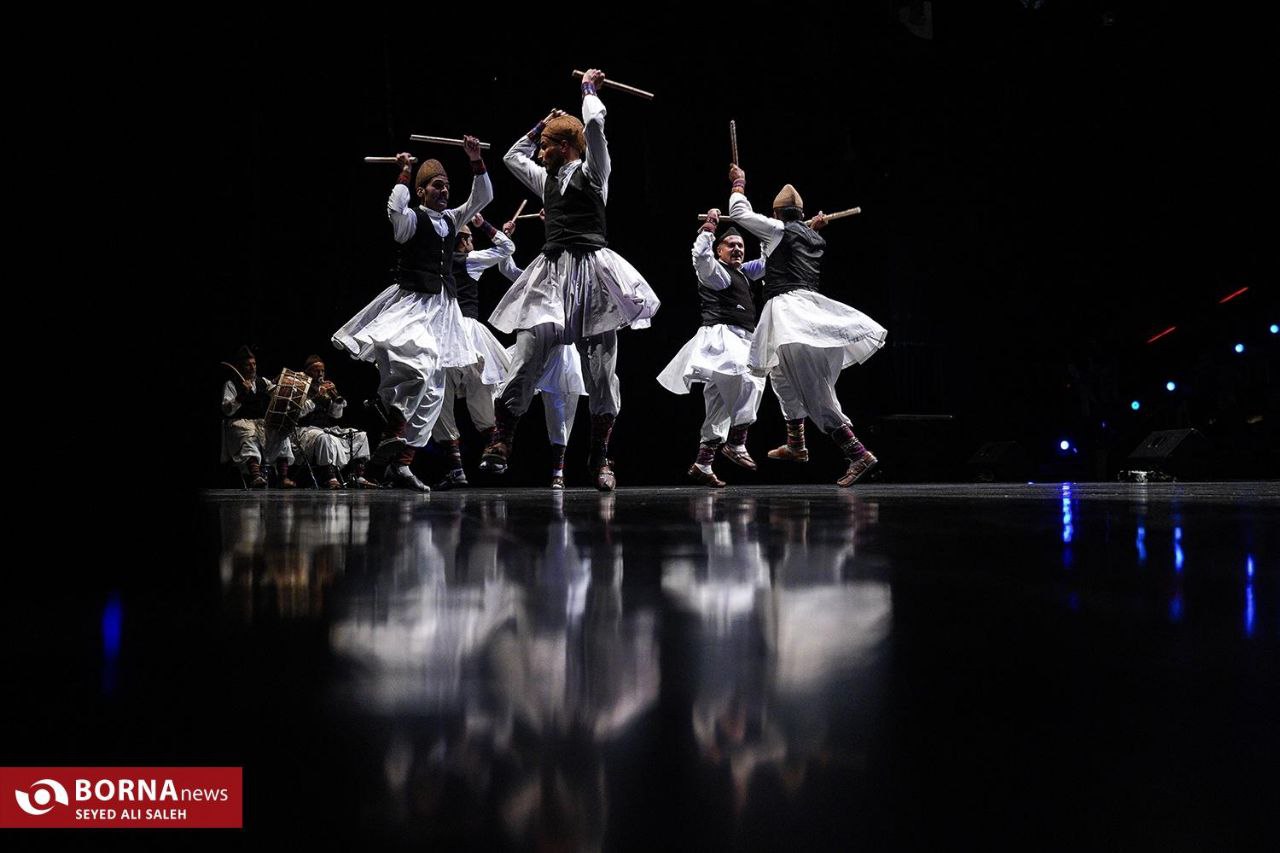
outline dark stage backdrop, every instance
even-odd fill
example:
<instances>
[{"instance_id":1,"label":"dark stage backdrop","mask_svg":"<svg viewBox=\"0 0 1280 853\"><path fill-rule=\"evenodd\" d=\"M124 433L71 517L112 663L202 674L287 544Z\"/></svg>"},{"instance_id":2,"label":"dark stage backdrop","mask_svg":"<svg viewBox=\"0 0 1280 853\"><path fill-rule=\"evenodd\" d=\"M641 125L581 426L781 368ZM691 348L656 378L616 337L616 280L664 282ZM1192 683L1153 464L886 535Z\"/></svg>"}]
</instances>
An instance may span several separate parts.
<instances>
[{"instance_id":1,"label":"dark stage backdrop","mask_svg":"<svg viewBox=\"0 0 1280 853\"><path fill-rule=\"evenodd\" d=\"M185 439L195 483L216 484L218 364L243 341L258 345L260 370L269 377L319 351L348 400L362 400L376 388L376 372L331 348L330 334L383 287L393 245L384 211L395 168L364 165L361 157L407 149L443 160L460 195L467 191L467 164L460 149L409 147L408 134L477 135L494 146L486 155L497 197L484 213L500 225L528 194L501 165L504 149L551 107L579 108L572 68L603 67L611 77L658 93L652 103L606 89L612 174L609 204L610 244L644 274L664 302L650 330L621 333L619 369L624 401L614 440L622 484L675 483L690 462L703 409L698 395L673 397L653 379L699 322L689 252L698 212L727 205L728 121L736 118L749 197L763 211L783 182L795 183L812 211L861 205L864 215L829 226L823 292L859 308L889 327L888 347L841 378L840 395L860 434L891 414L946 414L955 418L940 436L954 462L988 439L1019 439L1040 462L1054 462L1050 447L1068 433L1085 451L1068 473L1087 477L1130 449L1148 430L1196 419L1205 430L1218 406L1127 409L1172 362L1191 370L1209 339L1249 333L1273 307L1264 247L1261 177L1274 149L1265 143L1262 36L1226 9L1174 24L1161 11L1130 3L1012 2L937 5L929 40L903 26L897 2L829 6L600 6L569 22L543 21L532 6L519 17L482 7L424 11L399 25L247 19L206 26L184 63L174 131L199 142L181 177L192 192L178 215L190 224L178 246L182 348L199 377ZM513 483L543 481L546 440L537 402L520 429ZM1274 376L1255 362L1238 393L1275 413ZM750 441L758 457L784 435L771 392ZM814 440L819 457L804 479L831 480L840 466L824 439ZM571 475L581 479L588 430L584 400L570 454ZM540 249L542 226L524 222L515 235L522 266ZM486 312L507 286L494 271L480 283ZM1174 323L1184 329L1160 353L1143 341ZM1230 306L1216 306L1219 296L1249 284L1251 290ZM1275 344L1256 334L1252 355L1274 354ZM1220 379L1207 367L1201 392Z\"/></svg>"}]
</instances>

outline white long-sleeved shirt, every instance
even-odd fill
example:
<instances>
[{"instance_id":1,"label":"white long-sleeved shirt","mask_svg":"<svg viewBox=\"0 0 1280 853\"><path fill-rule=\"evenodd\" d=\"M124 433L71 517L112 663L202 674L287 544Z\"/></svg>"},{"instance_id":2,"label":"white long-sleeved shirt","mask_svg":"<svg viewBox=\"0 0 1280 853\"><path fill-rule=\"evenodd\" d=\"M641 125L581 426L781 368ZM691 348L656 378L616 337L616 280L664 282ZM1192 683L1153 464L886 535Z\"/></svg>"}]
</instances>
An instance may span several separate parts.
<instances>
[{"instance_id":1,"label":"white long-sleeved shirt","mask_svg":"<svg viewBox=\"0 0 1280 853\"><path fill-rule=\"evenodd\" d=\"M556 177L562 194L575 171L581 167L591 185L599 191L606 205L611 164L604 129L606 108L597 95L583 96L582 117L587 148L583 158L566 163L558 170ZM504 156L504 161L512 173L539 198L544 198L547 169L536 161L535 156L538 149L538 140L531 140L526 133L518 139Z\"/></svg>"},{"instance_id":2,"label":"white long-sleeved shirt","mask_svg":"<svg viewBox=\"0 0 1280 853\"><path fill-rule=\"evenodd\" d=\"M455 231L486 206L493 198L492 184L487 173L474 176L470 197L461 206L440 212L419 205L418 209L427 214L436 233L442 238L448 235L448 225L445 221L445 216L451 220ZM410 240L416 232L418 219L411 206L412 197L408 185L398 182L392 189L387 205L388 217L392 224L395 242L404 243Z\"/></svg>"},{"instance_id":3,"label":"white long-sleeved shirt","mask_svg":"<svg viewBox=\"0 0 1280 853\"><path fill-rule=\"evenodd\" d=\"M478 280L486 268L496 265L499 272L510 281L515 281L524 271L516 265L513 259L515 244L505 233L500 230L495 232L494 238L495 246L487 250L469 253L467 259L467 271L472 278Z\"/></svg>"},{"instance_id":4,"label":"white long-sleeved shirt","mask_svg":"<svg viewBox=\"0 0 1280 853\"><path fill-rule=\"evenodd\" d=\"M729 216L761 241L762 256L768 257L780 242L786 226L781 220L755 213L745 195L739 192L733 192L730 197Z\"/></svg>"},{"instance_id":5,"label":"white long-sleeved shirt","mask_svg":"<svg viewBox=\"0 0 1280 853\"><path fill-rule=\"evenodd\" d=\"M500 230L496 230L492 238L494 245L489 249L474 251L467 254L466 261L467 274L473 279L478 281L485 270L497 264L502 271L501 265L505 261L509 262L515 248L514 242Z\"/></svg>"},{"instance_id":6,"label":"white long-sleeved shirt","mask_svg":"<svg viewBox=\"0 0 1280 853\"><path fill-rule=\"evenodd\" d=\"M523 269L519 268L511 257L506 257L498 265L499 272L510 281L514 282L517 279L524 273Z\"/></svg>"},{"instance_id":7,"label":"white long-sleeved shirt","mask_svg":"<svg viewBox=\"0 0 1280 853\"><path fill-rule=\"evenodd\" d=\"M729 273L714 253L715 235L708 230L700 230L693 244L692 255L693 263L699 282L714 290L721 290L730 286L732 282ZM746 262L741 266L741 271L750 281L758 280L764 276L766 263L763 256L752 261Z\"/></svg>"}]
</instances>

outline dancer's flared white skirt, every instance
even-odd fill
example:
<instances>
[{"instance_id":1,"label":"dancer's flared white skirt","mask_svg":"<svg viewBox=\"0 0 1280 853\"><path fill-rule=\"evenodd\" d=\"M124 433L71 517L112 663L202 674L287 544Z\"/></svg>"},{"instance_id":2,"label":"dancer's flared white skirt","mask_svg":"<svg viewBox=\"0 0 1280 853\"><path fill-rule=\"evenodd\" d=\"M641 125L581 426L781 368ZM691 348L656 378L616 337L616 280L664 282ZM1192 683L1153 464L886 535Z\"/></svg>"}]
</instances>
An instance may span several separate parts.
<instances>
[{"instance_id":1,"label":"dancer's flared white skirt","mask_svg":"<svg viewBox=\"0 0 1280 853\"><path fill-rule=\"evenodd\" d=\"M725 324L701 326L696 334L687 342L656 378L664 388L676 394L688 394L691 384L697 382L716 382L716 376L737 376L749 373L748 361L753 337L751 332L737 326ZM762 389L764 384L764 378L752 376Z\"/></svg>"},{"instance_id":2,"label":"dancer's flared white skirt","mask_svg":"<svg viewBox=\"0 0 1280 853\"><path fill-rule=\"evenodd\" d=\"M565 250L554 262L541 253L511 286L491 315L489 322L500 331L509 333L547 323L551 323L585 337L625 327L645 328L660 306L660 301L641 274L620 255L606 247L579 256Z\"/></svg>"},{"instance_id":3,"label":"dancer's flared white skirt","mask_svg":"<svg viewBox=\"0 0 1280 853\"><path fill-rule=\"evenodd\" d=\"M873 319L858 310L811 290L796 290L771 298L766 302L756 329L748 361L751 373L764 377L778 362L778 347L788 344L800 344L823 349L838 348L843 350L841 369L867 360L884 345L888 331Z\"/></svg>"}]
</instances>

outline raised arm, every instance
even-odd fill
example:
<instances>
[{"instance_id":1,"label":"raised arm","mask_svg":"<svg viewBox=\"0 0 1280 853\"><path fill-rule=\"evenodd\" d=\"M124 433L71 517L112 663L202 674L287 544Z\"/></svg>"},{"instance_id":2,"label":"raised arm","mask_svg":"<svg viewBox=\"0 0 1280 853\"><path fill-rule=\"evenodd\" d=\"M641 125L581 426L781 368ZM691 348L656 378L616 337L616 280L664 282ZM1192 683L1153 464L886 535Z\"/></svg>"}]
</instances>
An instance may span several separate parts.
<instances>
[{"instance_id":1,"label":"raised arm","mask_svg":"<svg viewBox=\"0 0 1280 853\"><path fill-rule=\"evenodd\" d=\"M730 178L732 185L729 215L738 223L761 241L762 255L767 257L780 242L784 229L784 224L779 220L755 213L745 195L745 172L733 164L730 169Z\"/></svg>"},{"instance_id":2,"label":"raised arm","mask_svg":"<svg viewBox=\"0 0 1280 853\"><path fill-rule=\"evenodd\" d=\"M714 252L715 233L719 217L719 209L712 208L707 215L707 220L701 228L693 244L692 255L693 265L699 282L715 290L720 290L729 287L731 283L730 277L716 258Z\"/></svg>"},{"instance_id":3,"label":"raised arm","mask_svg":"<svg viewBox=\"0 0 1280 853\"><path fill-rule=\"evenodd\" d=\"M526 134L518 138L504 157L504 162L515 177L540 198L542 198L547 175L546 169L535 160L541 135L546 123L564 111L552 109L546 117L540 121Z\"/></svg>"},{"instance_id":4,"label":"raised arm","mask_svg":"<svg viewBox=\"0 0 1280 853\"><path fill-rule=\"evenodd\" d=\"M608 182L611 170L611 164L604 127L607 110L595 91L605 79L604 72L590 68L583 76L581 86L583 131L587 146L585 154L584 175L601 190L602 197L607 204Z\"/></svg>"},{"instance_id":5,"label":"raised arm","mask_svg":"<svg viewBox=\"0 0 1280 853\"><path fill-rule=\"evenodd\" d=\"M397 155L397 162L402 166L397 181L393 187L387 203L388 217L393 227L394 239L399 243L404 243L411 239L416 231L417 218L412 209L412 196L410 190L413 157L409 153L403 152Z\"/></svg>"},{"instance_id":6,"label":"raised arm","mask_svg":"<svg viewBox=\"0 0 1280 853\"><path fill-rule=\"evenodd\" d=\"M466 264L468 274L474 279L478 280L485 269L500 264L505 259L510 258L515 248L513 241L478 214L471 221L472 228L485 234L493 244L489 249L471 252L467 255Z\"/></svg>"},{"instance_id":7,"label":"raised arm","mask_svg":"<svg viewBox=\"0 0 1280 853\"><path fill-rule=\"evenodd\" d=\"M445 211L445 215L451 218L456 229L466 223L493 199L493 190L479 146L479 141L476 137L464 135L464 148L470 160L473 176L472 192L462 206Z\"/></svg>"}]
</instances>

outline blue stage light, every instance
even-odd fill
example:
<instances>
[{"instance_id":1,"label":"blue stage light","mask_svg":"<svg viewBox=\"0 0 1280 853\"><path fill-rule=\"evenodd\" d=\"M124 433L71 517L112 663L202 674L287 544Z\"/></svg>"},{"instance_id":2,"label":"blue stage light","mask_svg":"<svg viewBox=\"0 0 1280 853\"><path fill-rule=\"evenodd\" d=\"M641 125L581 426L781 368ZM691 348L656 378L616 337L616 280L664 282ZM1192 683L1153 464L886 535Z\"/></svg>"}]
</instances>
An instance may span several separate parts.
<instances>
[{"instance_id":1,"label":"blue stage light","mask_svg":"<svg viewBox=\"0 0 1280 853\"><path fill-rule=\"evenodd\" d=\"M1176 383L1172 381L1168 381L1165 386L1167 391L1172 392L1176 390Z\"/></svg>"},{"instance_id":2,"label":"blue stage light","mask_svg":"<svg viewBox=\"0 0 1280 853\"><path fill-rule=\"evenodd\" d=\"M1134 411L1138 411L1141 406L1140 402L1137 400L1133 400L1130 405L1131 409Z\"/></svg>"},{"instance_id":3,"label":"blue stage light","mask_svg":"<svg viewBox=\"0 0 1280 853\"><path fill-rule=\"evenodd\" d=\"M1066 440L1061 440L1059 446L1062 451L1066 451L1070 449L1070 442Z\"/></svg>"},{"instance_id":4,"label":"blue stage light","mask_svg":"<svg viewBox=\"0 0 1280 853\"><path fill-rule=\"evenodd\" d=\"M1243 343L1237 343L1234 347L1234 351L1238 354L1245 352L1245 347Z\"/></svg>"}]
</instances>

